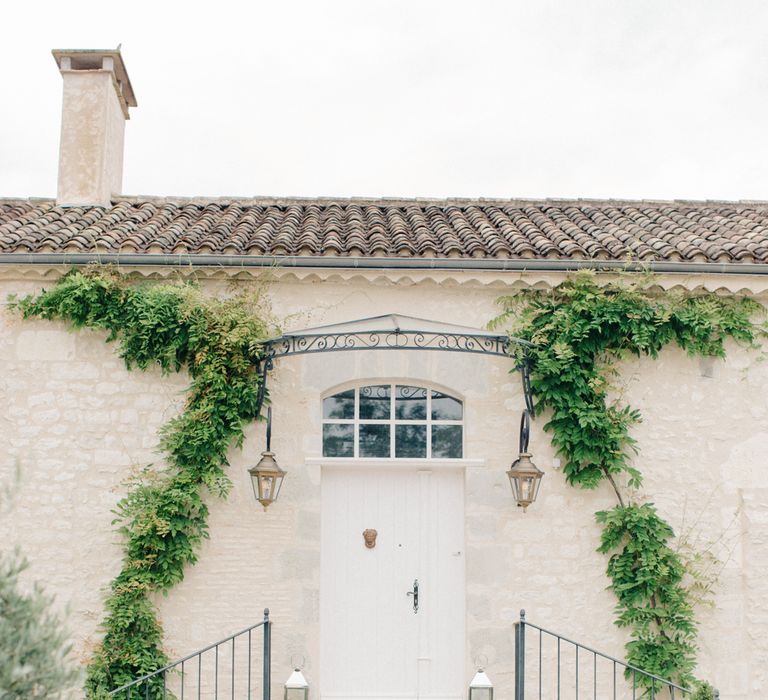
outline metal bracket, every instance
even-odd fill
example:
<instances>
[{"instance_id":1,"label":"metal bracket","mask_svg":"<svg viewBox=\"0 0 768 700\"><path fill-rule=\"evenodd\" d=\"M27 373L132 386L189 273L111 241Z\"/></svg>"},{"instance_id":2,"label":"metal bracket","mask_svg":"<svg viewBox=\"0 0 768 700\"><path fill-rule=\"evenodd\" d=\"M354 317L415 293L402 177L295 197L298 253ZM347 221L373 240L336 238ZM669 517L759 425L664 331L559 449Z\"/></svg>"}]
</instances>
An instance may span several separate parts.
<instances>
[{"instance_id":1,"label":"metal bracket","mask_svg":"<svg viewBox=\"0 0 768 700\"><path fill-rule=\"evenodd\" d=\"M523 357L522 361L517 368L520 372L524 397L525 407L521 415L520 429L519 434L519 454L528 453L530 433L530 422L535 415L533 397L530 378L530 359L527 346L523 346Z\"/></svg>"},{"instance_id":2,"label":"metal bracket","mask_svg":"<svg viewBox=\"0 0 768 700\"><path fill-rule=\"evenodd\" d=\"M530 412L525 408L522 413L521 418L519 437L519 454L527 453L528 449L530 433Z\"/></svg>"},{"instance_id":3,"label":"metal bracket","mask_svg":"<svg viewBox=\"0 0 768 700\"><path fill-rule=\"evenodd\" d=\"M257 396L256 415L257 422L261 416L261 412L267 393L267 385L268 375L274 366L274 353L271 349L265 356L261 363L260 372L260 384Z\"/></svg>"},{"instance_id":4,"label":"metal bracket","mask_svg":"<svg viewBox=\"0 0 768 700\"><path fill-rule=\"evenodd\" d=\"M534 407L530 376L530 360L527 347L523 346L523 359L518 368L521 373L522 386L523 390L526 409L532 417L534 414Z\"/></svg>"}]
</instances>

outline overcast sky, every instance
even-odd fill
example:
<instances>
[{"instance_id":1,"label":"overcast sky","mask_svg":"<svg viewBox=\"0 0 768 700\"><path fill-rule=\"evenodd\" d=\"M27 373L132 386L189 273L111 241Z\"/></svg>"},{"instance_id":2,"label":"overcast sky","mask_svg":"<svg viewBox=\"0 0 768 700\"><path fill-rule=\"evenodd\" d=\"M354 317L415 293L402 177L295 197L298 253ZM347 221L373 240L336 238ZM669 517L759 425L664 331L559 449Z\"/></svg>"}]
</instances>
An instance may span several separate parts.
<instances>
[{"instance_id":1,"label":"overcast sky","mask_svg":"<svg viewBox=\"0 0 768 700\"><path fill-rule=\"evenodd\" d=\"M50 196L55 195L62 81L50 52L51 48L114 48L119 42L139 103L126 127L125 194L171 195L566 197L768 199L768 2L764 0L511 0L375 1L133 1L121 2L3 2L0 50L0 196Z\"/></svg>"}]
</instances>

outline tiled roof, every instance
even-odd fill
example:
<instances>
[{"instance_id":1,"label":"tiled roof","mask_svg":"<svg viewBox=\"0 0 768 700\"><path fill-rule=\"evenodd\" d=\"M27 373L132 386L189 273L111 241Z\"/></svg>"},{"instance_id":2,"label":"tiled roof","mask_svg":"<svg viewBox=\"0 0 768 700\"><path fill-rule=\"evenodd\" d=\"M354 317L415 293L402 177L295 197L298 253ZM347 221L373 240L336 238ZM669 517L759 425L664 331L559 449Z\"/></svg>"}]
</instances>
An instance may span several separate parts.
<instances>
[{"instance_id":1,"label":"tiled roof","mask_svg":"<svg viewBox=\"0 0 768 700\"><path fill-rule=\"evenodd\" d=\"M0 253L106 253L271 256L365 256L384 257L652 261L768 263L768 202L683 202L559 200L526 201L508 200L414 200L254 199L250 200L123 198L107 209L96 207L57 207L51 200L0 200Z\"/></svg>"}]
</instances>

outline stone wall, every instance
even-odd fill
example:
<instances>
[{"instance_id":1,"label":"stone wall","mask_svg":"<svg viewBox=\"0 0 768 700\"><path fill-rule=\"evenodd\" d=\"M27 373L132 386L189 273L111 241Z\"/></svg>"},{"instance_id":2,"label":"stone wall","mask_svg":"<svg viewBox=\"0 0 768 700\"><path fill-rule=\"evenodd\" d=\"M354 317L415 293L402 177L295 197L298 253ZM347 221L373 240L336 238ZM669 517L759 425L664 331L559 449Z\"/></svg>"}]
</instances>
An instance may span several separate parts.
<instances>
[{"instance_id":1,"label":"stone wall","mask_svg":"<svg viewBox=\"0 0 768 700\"><path fill-rule=\"evenodd\" d=\"M518 424L523 402L519 379L506 359L443 353L375 351L285 358L277 362L271 382L274 416L273 448L288 474L280 500L265 513L255 503L246 471L264 447L264 425L250 425L243 451L232 450L230 474L235 485L227 503L211 498L210 539L203 544L199 562L167 597L158 601L170 656L179 657L258 620L267 605L274 621L274 693L287 677L292 654L306 657L305 673L317 695L319 643L321 396L337 385L363 379L403 379L445 386L466 400L466 459L466 482L467 622L466 679L471 679L474 658L484 656L499 698L513 697L513 623L523 607L531 621L620 657L625 635L613 625L614 597L606 590L605 557L595 552L600 534L592 513L615 503L608 488L586 493L566 486L540 419L534 422L530 445L536 462L546 473L538 502L525 513L514 506L505 472L516 453ZM4 546L18 544L32 561L29 577L41 580L68 612L79 659L84 663L98 637L102 592L120 567L120 541L110 526L111 510L124 491L123 481L133 469L156 460L157 430L180 409L187 380L183 375L162 377L158 371L128 373L100 332L70 332L63 324L21 320L4 308L0 314L0 467L8 474L18 461L23 475L13 512L3 518ZM643 494L699 548L712 546L725 557L713 608L701 608L701 675L717 683L724 699L762 698L768 690L767 584L763 573L768 562L765 456L768 446L767 366L756 354L731 345L727 361L701 363L670 347L657 359L625 363L618 392L641 411L645 421L634 430L641 452L636 462L646 478ZM457 272L455 282L318 275L304 281L277 275L269 288L272 311L293 329L393 312L482 328L497 312L494 300L505 291L501 285L466 284ZM0 296L37 290L42 283L6 273ZM206 281L213 293L227 293L227 281Z\"/></svg>"}]
</instances>

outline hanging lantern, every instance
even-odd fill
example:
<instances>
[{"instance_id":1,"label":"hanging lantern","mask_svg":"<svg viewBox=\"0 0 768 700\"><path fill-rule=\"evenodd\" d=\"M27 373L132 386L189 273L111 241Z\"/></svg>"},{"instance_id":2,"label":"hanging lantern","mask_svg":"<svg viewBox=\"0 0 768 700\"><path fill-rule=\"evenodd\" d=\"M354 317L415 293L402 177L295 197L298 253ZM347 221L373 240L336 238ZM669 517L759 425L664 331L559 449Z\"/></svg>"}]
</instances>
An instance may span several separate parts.
<instances>
[{"instance_id":1,"label":"hanging lantern","mask_svg":"<svg viewBox=\"0 0 768 700\"><path fill-rule=\"evenodd\" d=\"M284 688L284 700L308 700L309 686L301 670L297 666L286 682Z\"/></svg>"},{"instance_id":2,"label":"hanging lantern","mask_svg":"<svg viewBox=\"0 0 768 700\"><path fill-rule=\"evenodd\" d=\"M276 500L279 494L286 472L280 468L271 449L271 406L267 413L267 449L261 453L261 458L255 467L248 470L251 479L255 497L263 505L265 512L267 507Z\"/></svg>"},{"instance_id":3,"label":"hanging lantern","mask_svg":"<svg viewBox=\"0 0 768 700\"><path fill-rule=\"evenodd\" d=\"M541 481L544 474L531 460L531 453L524 452L519 455L518 459L514 461L507 473L513 493L518 505L522 507L524 512L530 504L536 500Z\"/></svg>"},{"instance_id":4,"label":"hanging lantern","mask_svg":"<svg viewBox=\"0 0 768 700\"><path fill-rule=\"evenodd\" d=\"M482 668L479 667L469 686L468 700L493 700L494 692L493 686L489 678Z\"/></svg>"},{"instance_id":5,"label":"hanging lantern","mask_svg":"<svg viewBox=\"0 0 768 700\"><path fill-rule=\"evenodd\" d=\"M519 441L519 454L518 459L514 461L507 473L513 493L518 505L525 511L529 505L535 501L537 496L543 474L531 460L531 454L528 450L530 431L530 414L527 408L522 413L521 417Z\"/></svg>"},{"instance_id":6,"label":"hanging lantern","mask_svg":"<svg viewBox=\"0 0 768 700\"><path fill-rule=\"evenodd\" d=\"M271 503L276 500L279 494L286 472L281 469L274 458L274 453L268 450L261 453L261 458L256 466L248 469L251 479L255 497L263 506L265 511Z\"/></svg>"}]
</instances>

